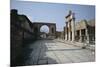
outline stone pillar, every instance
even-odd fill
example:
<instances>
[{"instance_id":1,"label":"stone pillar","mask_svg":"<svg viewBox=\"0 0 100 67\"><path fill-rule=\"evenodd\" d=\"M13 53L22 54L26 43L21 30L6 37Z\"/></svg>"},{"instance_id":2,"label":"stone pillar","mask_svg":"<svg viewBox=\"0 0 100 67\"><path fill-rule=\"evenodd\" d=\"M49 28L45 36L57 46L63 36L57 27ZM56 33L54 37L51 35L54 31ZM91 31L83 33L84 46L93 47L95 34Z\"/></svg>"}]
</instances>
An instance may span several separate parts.
<instances>
[{"instance_id":1,"label":"stone pillar","mask_svg":"<svg viewBox=\"0 0 100 67\"><path fill-rule=\"evenodd\" d=\"M72 21L71 19L71 24L72 36L72 41L76 40L75 39L75 22L74 13L71 14L71 17Z\"/></svg>"},{"instance_id":2,"label":"stone pillar","mask_svg":"<svg viewBox=\"0 0 100 67\"><path fill-rule=\"evenodd\" d=\"M80 37L79 42L82 42L82 35L81 30L79 30L80 32Z\"/></svg>"},{"instance_id":3,"label":"stone pillar","mask_svg":"<svg viewBox=\"0 0 100 67\"><path fill-rule=\"evenodd\" d=\"M71 38L71 32L69 31L68 39L70 42Z\"/></svg>"},{"instance_id":4,"label":"stone pillar","mask_svg":"<svg viewBox=\"0 0 100 67\"><path fill-rule=\"evenodd\" d=\"M89 37L87 27L85 30L86 39L86 43L89 43Z\"/></svg>"},{"instance_id":5,"label":"stone pillar","mask_svg":"<svg viewBox=\"0 0 100 67\"><path fill-rule=\"evenodd\" d=\"M71 39L71 30L70 23L69 21L68 28L68 41L72 40Z\"/></svg>"},{"instance_id":6,"label":"stone pillar","mask_svg":"<svg viewBox=\"0 0 100 67\"><path fill-rule=\"evenodd\" d=\"M68 40L67 37L68 34L66 32L65 36L65 40Z\"/></svg>"},{"instance_id":7,"label":"stone pillar","mask_svg":"<svg viewBox=\"0 0 100 67\"><path fill-rule=\"evenodd\" d=\"M68 37L67 31L67 27L65 27L64 32L65 30L64 34L65 32L64 36L66 41L67 39L67 35Z\"/></svg>"}]
</instances>

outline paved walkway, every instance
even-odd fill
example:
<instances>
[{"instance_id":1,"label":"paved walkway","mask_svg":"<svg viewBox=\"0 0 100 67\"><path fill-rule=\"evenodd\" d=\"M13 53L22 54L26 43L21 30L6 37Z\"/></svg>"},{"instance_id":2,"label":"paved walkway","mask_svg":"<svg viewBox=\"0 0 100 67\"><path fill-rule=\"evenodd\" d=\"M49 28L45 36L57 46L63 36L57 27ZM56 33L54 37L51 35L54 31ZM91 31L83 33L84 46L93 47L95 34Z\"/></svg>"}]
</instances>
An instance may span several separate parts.
<instances>
[{"instance_id":1,"label":"paved walkway","mask_svg":"<svg viewBox=\"0 0 100 67\"><path fill-rule=\"evenodd\" d=\"M90 44L79 42L74 42L76 41L73 42L65 40L60 39L56 39L56 41L60 42L71 45L77 46L83 48L81 47L86 47L86 49L89 49L93 51L94 53L95 51L95 44L93 45L94 44Z\"/></svg>"},{"instance_id":2,"label":"paved walkway","mask_svg":"<svg viewBox=\"0 0 100 67\"><path fill-rule=\"evenodd\" d=\"M66 63L70 63L85 62L91 62L95 61L95 57L94 53L93 55L91 51L86 49L82 49L79 47L67 44L65 44L61 42L59 42L55 40L41 40L37 41L29 46L29 47L32 51L29 55L30 58L27 60L25 64L28 65L34 65L47 64L51 64Z\"/></svg>"}]
</instances>

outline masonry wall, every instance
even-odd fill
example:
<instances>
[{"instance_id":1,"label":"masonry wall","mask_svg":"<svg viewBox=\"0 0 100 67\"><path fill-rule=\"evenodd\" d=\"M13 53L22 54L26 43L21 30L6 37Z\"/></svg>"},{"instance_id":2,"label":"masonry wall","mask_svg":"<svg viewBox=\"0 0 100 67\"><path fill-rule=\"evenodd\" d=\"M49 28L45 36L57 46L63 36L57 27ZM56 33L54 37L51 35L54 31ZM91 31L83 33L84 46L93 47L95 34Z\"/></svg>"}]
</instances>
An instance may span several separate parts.
<instances>
[{"instance_id":1,"label":"masonry wall","mask_svg":"<svg viewBox=\"0 0 100 67\"><path fill-rule=\"evenodd\" d=\"M16 63L18 59L16 59L22 57L23 51L23 47L27 45L25 44L28 43L30 41L34 41L35 40L34 36L34 32L33 32L28 20L27 21L27 17L22 15L20 15L16 12L18 11L14 9L15 10L11 10L10 18L11 20L10 26L11 24L10 28L10 32L11 36L10 34L11 49L11 65L16 65Z\"/></svg>"}]
</instances>

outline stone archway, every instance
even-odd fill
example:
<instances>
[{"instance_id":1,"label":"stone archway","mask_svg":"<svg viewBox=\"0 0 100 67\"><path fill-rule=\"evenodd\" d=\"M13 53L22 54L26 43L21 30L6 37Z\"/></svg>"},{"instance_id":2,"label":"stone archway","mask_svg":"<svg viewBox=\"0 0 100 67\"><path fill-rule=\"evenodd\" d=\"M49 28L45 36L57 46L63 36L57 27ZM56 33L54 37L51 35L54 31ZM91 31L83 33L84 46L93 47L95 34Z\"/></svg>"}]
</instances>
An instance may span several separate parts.
<instances>
[{"instance_id":1,"label":"stone archway","mask_svg":"<svg viewBox=\"0 0 100 67\"><path fill-rule=\"evenodd\" d=\"M46 34L43 36L45 37L45 35L49 37L45 38L48 39L54 39L56 34L56 24L54 23L48 23L38 22L34 22L33 25L33 32L36 33L35 30L36 27L37 29L37 36L38 34L37 38L40 39L41 39L40 35L43 34ZM41 34L40 28L41 30L42 25L43 26L46 25L49 29L49 33L47 34L43 32Z\"/></svg>"},{"instance_id":2,"label":"stone archway","mask_svg":"<svg viewBox=\"0 0 100 67\"><path fill-rule=\"evenodd\" d=\"M41 31L40 37L44 39L44 38L48 38L49 31L49 27L46 25L44 25L40 27L40 33Z\"/></svg>"}]
</instances>

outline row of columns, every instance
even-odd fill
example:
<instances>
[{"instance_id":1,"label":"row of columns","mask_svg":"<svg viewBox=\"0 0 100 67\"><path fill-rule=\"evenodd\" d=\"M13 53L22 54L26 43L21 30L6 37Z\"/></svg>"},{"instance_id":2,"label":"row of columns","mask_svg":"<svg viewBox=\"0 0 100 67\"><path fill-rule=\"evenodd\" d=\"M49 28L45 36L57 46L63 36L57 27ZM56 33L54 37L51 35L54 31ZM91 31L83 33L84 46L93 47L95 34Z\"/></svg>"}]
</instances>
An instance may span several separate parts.
<instances>
[{"instance_id":1,"label":"row of columns","mask_svg":"<svg viewBox=\"0 0 100 67\"><path fill-rule=\"evenodd\" d=\"M71 41L75 41L76 30L75 29L75 14L71 11L69 11L69 13L66 17L67 22L66 23L66 29L64 29L68 31L66 31L65 36L65 40ZM88 30L89 29L85 28L85 32L83 33L85 33L83 37L82 33L82 29L80 30L79 31L79 35L80 33L79 38L80 38L79 41L82 42L82 39L85 38L87 38L83 40L86 40L87 43L89 43L89 37ZM68 28L69 29L67 29L67 28Z\"/></svg>"},{"instance_id":2,"label":"row of columns","mask_svg":"<svg viewBox=\"0 0 100 67\"><path fill-rule=\"evenodd\" d=\"M89 37L88 33L87 28L78 30L79 31L79 32L80 33L75 36L79 37L79 42L85 41L85 42L89 43ZM82 32L84 29L84 35ZM84 40L83 41L83 39L84 39Z\"/></svg>"},{"instance_id":3,"label":"row of columns","mask_svg":"<svg viewBox=\"0 0 100 67\"><path fill-rule=\"evenodd\" d=\"M74 13L71 12L73 11L69 11L69 13L66 17L67 21L66 25L68 25L65 27L68 27L68 34L66 34L66 40L73 41L75 40L75 18Z\"/></svg>"}]
</instances>

